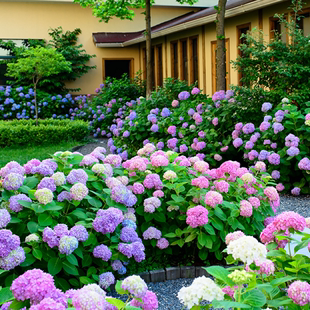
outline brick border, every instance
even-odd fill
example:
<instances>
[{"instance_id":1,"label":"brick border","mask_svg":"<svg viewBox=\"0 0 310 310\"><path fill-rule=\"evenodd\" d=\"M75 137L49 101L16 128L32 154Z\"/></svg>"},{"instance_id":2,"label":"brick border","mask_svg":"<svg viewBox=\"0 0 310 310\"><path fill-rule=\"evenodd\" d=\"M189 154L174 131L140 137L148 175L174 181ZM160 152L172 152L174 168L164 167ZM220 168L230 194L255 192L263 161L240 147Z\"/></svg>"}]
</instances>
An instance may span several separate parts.
<instances>
[{"instance_id":1,"label":"brick border","mask_svg":"<svg viewBox=\"0 0 310 310\"><path fill-rule=\"evenodd\" d=\"M205 269L202 268L204 267L198 266L185 266L183 267L168 267L164 269L154 270L155 271L144 272L140 274L138 274L146 283L153 282L153 283L160 282L164 282L167 280L175 280L181 278L194 278L202 276L209 276Z\"/></svg>"}]
</instances>

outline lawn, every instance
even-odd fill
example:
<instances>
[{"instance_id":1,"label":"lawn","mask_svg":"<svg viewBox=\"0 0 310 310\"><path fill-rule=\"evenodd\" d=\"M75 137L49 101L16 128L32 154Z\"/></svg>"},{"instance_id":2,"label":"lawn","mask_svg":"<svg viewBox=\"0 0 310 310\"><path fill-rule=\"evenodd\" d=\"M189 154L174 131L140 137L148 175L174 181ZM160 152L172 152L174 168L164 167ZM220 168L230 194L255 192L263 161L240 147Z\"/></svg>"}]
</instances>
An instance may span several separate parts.
<instances>
[{"instance_id":1,"label":"lawn","mask_svg":"<svg viewBox=\"0 0 310 310\"><path fill-rule=\"evenodd\" d=\"M68 142L62 142L56 145L38 146L33 146L25 147L27 146L1 148L0 153L0 168L6 164L11 161L16 161L22 165L31 159L36 158L42 160L48 158L53 154L58 151L64 151L69 150L73 147L81 144L81 142L73 141Z\"/></svg>"}]
</instances>

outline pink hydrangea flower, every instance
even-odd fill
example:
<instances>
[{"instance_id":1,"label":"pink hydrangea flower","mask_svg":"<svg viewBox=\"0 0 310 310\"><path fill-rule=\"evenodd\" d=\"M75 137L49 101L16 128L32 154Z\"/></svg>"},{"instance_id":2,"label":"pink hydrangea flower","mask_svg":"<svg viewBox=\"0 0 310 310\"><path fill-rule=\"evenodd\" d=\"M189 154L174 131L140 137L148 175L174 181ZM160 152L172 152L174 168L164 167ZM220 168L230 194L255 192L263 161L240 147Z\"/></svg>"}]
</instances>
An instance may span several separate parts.
<instances>
[{"instance_id":1,"label":"pink hydrangea flower","mask_svg":"<svg viewBox=\"0 0 310 310\"><path fill-rule=\"evenodd\" d=\"M199 177L194 179L191 181L191 185L196 186L202 189L203 188L208 188L209 186L209 182L207 178L203 176L199 176Z\"/></svg>"},{"instance_id":2,"label":"pink hydrangea flower","mask_svg":"<svg viewBox=\"0 0 310 310\"><path fill-rule=\"evenodd\" d=\"M209 169L209 164L206 162L201 160L194 163L194 169L199 172L204 173Z\"/></svg>"},{"instance_id":3,"label":"pink hydrangea flower","mask_svg":"<svg viewBox=\"0 0 310 310\"><path fill-rule=\"evenodd\" d=\"M212 207L216 207L217 204L221 204L223 201L223 196L219 193L215 191L208 191L205 197L205 203L210 206Z\"/></svg>"},{"instance_id":4,"label":"pink hydrangea flower","mask_svg":"<svg viewBox=\"0 0 310 310\"><path fill-rule=\"evenodd\" d=\"M296 304L301 306L308 305L310 302L310 284L305 281L294 281L289 287L287 291L288 295L293 301Z\"/></svg>"},{"instance_id":5,"label":"pink hydrangea flower","mask_svg":"<svg viewBox=\"0 0 310 310\"><path fill-rule=\"evenodd\" d=\"M289 212L284 212L278 215L273 222L274 226L277 231L285 231L290 228L293 228L294 230L303 231L306 226L306 222L305 218L297 213L292 211L287 211Z\"/></svg>"},{"instance_id":6,"label":"pink hydrangea flower","mask_svg":"<svg viewBox=\"0 0 310 310\"><path fill-rule=\"evenodd\" d=\"M169 164L169 159L168 161L167 157L160 155L157 156L152 158L151 161L152 166L157 167L161 167L170 165Z\"/></svg>"},{"instance_id":7,"label":"pink hydrangea flower","mask_svg":"<svg viewBox=\"0 0 310 310\"><path fill-rule=\"evenodd\" d=\"M252 271L248 265L246 267L246 271L255 272L253 273L260 274L264 274L268 276L274 274L275 270L275 266L273 262L271 260L267 259L265 260L255 260L254 262L257 267L261 267L259 268L261 269Z\"/></svg>"},{"instance_id":8,"label":"pink hydrangea flower","mask_svg":"<svg viewBox=\"0 0 310 310\"><path fill-rule=\"evenodd\" d=\"M240 203L240 215L245 217L249 217L252 216L253 210L251 203L245 200L242 200Z\"/></svg>"},{"instance_id":9,"label":"pink hydrangea flower","mask_svg":"<svg viewBox=\"0 0 310 310\"><path fill-rule=\"evenodd\" d=\"M195 228L199 226L202 226L208 223L208 210L204 207L200 205L199 205L195 207L187 210L186 214L187 216L186 223L193 228Z\"/></svg>"},{"instance_id":10,"label":"pink hydrangea flower","mask_svg":"<svg viewBox=\"0 0 310 310\"><path fill-rule=\"evenodd\" d=\"M227 234L225 240L226 245L227 245L232 241L233 241L245 236L245 234L241 231L235 231L235 232Z\"/></svg>"},{"instance_id":11,"label":"pink hydrangea flower","mask_svg":"<svg viewBox=\"0 0 310 310\"><path fill-rule=\"evenodd\" d=\"M220 181L216 182L215 181L215 186L216 190L217 190L222 193L223 192L228 193L230 185L229 183L223 180Z\"/></svg>"},{"instance_id":12,"label":"pink hydrangea flower","mask_svg":"<svg viewBox=\"0 0 310 310\"><path fill-rule=\"evenodd\" d=\"M260 200L256 197L250 197L248 200L251 204L253 207L257 209L260 205Z\"/></svg>"},{"instance_id":13,"label":"pink hydrangea flower","mask_svg":"<svg viewBox=\"0 0 310 310\"><path fill-rule=\"evenodd\" d=\"M270 187L266 187L264 191L264 194L268 197L270 201L275 201L279 199L279 195L276 189L276 188L269 186Z\"/></svg>"}]
</instances>

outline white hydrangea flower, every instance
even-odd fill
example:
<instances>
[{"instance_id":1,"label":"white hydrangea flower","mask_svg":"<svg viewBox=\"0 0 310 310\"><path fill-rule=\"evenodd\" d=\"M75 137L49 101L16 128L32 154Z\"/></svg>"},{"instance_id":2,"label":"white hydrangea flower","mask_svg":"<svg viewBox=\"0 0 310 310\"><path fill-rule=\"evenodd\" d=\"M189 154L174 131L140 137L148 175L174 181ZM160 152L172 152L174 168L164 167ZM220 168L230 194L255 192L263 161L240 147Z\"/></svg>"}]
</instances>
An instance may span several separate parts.
<instances>
[{"instance_id":1,"label":"white hydrangea flower","mask_svg":"<svg viewBox=\"0 0 310 310\"><path fill-rule=\"evenodd\" d=\"M288 98L284 98L280 101L282 101L282 103L286 104L284 103L289 103L289 99Z\"/></svg>"},{"instance_id":2,"label":"white hydrangea flower","mask_svg":"<svg viewBox=\"0 0 310 310\"><path fill-rule=\"evenodd\" d=\"M33 242L39 242L39 238L36 234L32 233L34 234L31 234L27 236L26 235L25 241L26 243Z\"/></svg>"},{"instance_id":3,"label":"white hydrangea flower","mask_svg":"<svg viewBox=\"0 0 310 310\"><path fill-rule=\"evenodd\" d=\"M191 286L181 288L178 294L178 299L186 306L190 309L195 305L199 305L200 301L211 301L215 299L218 300L224 300L224 293L220 287L216 285L214 281L209 278L203 277L196 278L193 282Z\"/></svg>"},{"instance_id":4,"label":"white hydrangea flower","mask_svg":"<svg viewBox=\"0 0 310 310\"><path fill-rule=\"evenodd\" d=\"M255 261L256 260L266 260L267 250L265 245L257 241L258 240L251 236L245 236L230 242L228 246L227 247L227 253L232 255L235 260L240 260L244 263L248 264L249 265Z\"/></svg>"}]
</instances>

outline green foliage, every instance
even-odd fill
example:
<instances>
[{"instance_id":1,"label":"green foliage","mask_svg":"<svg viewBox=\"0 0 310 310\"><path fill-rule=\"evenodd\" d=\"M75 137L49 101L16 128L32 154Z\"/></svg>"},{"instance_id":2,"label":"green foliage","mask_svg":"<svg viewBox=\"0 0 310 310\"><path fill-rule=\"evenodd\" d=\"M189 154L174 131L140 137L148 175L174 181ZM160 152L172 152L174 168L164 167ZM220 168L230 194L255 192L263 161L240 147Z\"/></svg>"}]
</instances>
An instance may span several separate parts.
<instances>
[{"instance_id":1,"label":"green foliage","mask_svg":"<svg viewBox=\"0 0 310 310\"><path fill-rule=\"evenodd\" d=\"M87 123L83 121L59 120L47 119L38 121L38 126L35 126L35 120L22 120L4 121L0 121L0 145L1 147L17 145L36 145L57 144L59 141L82 140L89 135L89 127Z\"/></svg>"},{"instance_id":2,"label":"green foliage","mask_svg":"<svg viewBox=\"0 0 310 310\"><path fill-rule=\"evenodd\" d=\"M120 3L120 2L113 0L102 1L98 3L96 0L74 0L75 3L79 3L83 7L90 7L92 10L94 16L100 18L100 21L108 22L114 17L119 18L122 20L126 19L131 20L133 19L135 15L134 8L145 8L145 0L125 0ZM187 3L191 5L198 1L196 0L177 0L180 4ZM155 3L155 1L151 0L151 5Z\"/></svg>"},{"instance_id":3,"label":"green foliage","mask_svg":"<svg viewBox=\"0 0 310 310\"><path fill-rule=\"evenodd\" d=\"M29 48L33 47L52 48L64 56L65 60L69 62L71 70L65 70L60 73L54 73L41 79L38 84L41 89L49 93L64 93L68 91L78 91L81 89L66 89L65 82L70 81L74 81L96 67L87 65L87 64L95 55L86 54L82 44L78 44L78 37L82 31L78 28L72 31L63 31L62 27L56 27L58 28L48 30L52 39L47 43L42 40L24 40L22 47L17 47L13 41L6 42L0 39L0 47L8 50L13 58L4 61L5 64L15 63L21 58L25 57L24 53ZM33 81L27 76L19 76L12 82L21 86L29 86Z\"/></svg>"},{"instance_id":4,"label":"green foliage","mask_svg":"<svg viewBox=\"0 0 310 310\"><path fill-rule=\"evenodd\" d=\"M8 64L8 76L12 77L16 79L26 78L34 84L43 78L62 72L67 72L71 71L70 63L66 61L63 55L59 53L54 49L50 48L38 47L31 47L20 54L23 58L18 59L17 62Z\"/></svg>"},{"instance_id":5,"label":"green foliage","mask_svg":"<svg viewBox=\"0 0 310 310\"><path fill-rule=\"evenodd\" d=\"M245 39L245 43L238 46L243 56L239 56L236 61L232 62L235 69L242 73L241 80L243 87L235 87L242 95L244 89L250 88L253 89L253 94L258 94L261 88L269 90L270 94L267 96L272 96L275 102L284 97L294 100L300 104L310 99L309 83L310 65L310 44L309 37L305 36L298 26L298 21L302 19L298 14L301 9L300 1L293 1L294 6L293 9L297 19L291 18L288 22L283 15L276 15L280 22L285 28L285 32L281 34L274 32L274 38L268 42L264 41L264 34L255 28L250 32L241 36ZM282 37L288 35L288 42L283 42ZM247 95L245 97L242 103L246 103Z\"/></svg>"}]
</instances>

